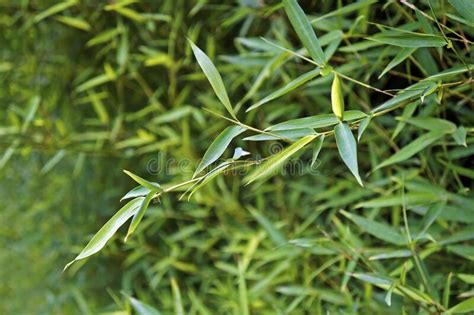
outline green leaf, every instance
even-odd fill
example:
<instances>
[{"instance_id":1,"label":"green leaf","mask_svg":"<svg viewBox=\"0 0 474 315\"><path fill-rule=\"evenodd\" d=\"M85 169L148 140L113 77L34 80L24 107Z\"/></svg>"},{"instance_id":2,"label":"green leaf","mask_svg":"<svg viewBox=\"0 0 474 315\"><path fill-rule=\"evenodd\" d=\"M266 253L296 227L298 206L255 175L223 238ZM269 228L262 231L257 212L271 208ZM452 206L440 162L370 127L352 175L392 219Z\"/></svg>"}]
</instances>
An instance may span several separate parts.
<instances>
[{"instance_id":1,"label":"green leaf","mask_svg":"<svg viewBox=\"0 0 474 315\"><path fill-rule=\"evenodd\" d=\"M474 284L474 274L457 274L457 277L463 281L464 282L468 284Z\"/></svg>"},{"instance_id":2,"label":"green leaf","mask_svg":"<svg viewBox=\"0 0 474 315\"><path fill-rule=\"evenodd\" d=\"M423 135L418 138L384 161L377 166L373 169L376 170L386 166L401 162L410 158L439 139L444 135L442 132L432 131Z\"/></svg>"},{"instance_id":3,"label":"green leaf","mask_svg":"<svg viewBox=\"0 0 474 315\"><path fill-rule=\"evenodd\" d=\"M305 136L311 135L315 135L317 133L313 129L309 128L303 128L299 129L296 129L276 131L271 131L272 135L268 134L259 134L252 136L244 138L243 140L248 141L260 141L279 140L283 138L291 140L296 140Z\"/></svg>"},{"instance_id":4,"label":"green leaf","mask_svg":"<svg viewBox=\"0 0 474 315\"><path fill-rule=\"evenodd\" d=\"M403 120L410 118L414 113L419 103L420 102L416 101L405 106L403 110L403 112L401 118L397 124L394 131L393 132L391 138L392 140L396 138L401 131L402 131L406 124Z\"/></svg>"},{"instance_id":5,"label":"green leaf","mask_svg":"<svg viewBox=\"0 0 474 315\"><path fill-rule=\"evenodd\" d=\"M425 47L441 47L447 44L445 40L442 37L433 35L418 33L413 33L397 32L396 34L392 33L387 34L385 33L379 33L366 39L385 44L390 45L401 47L410 47L414 48Z\"/></svg>"},{"instance_id":6,"label":"green leaf","mask_svg":"<svg viewBox=\"0 0 474 315\"><path fill-rule=\"evenodd\" d=\"M337 73L334 73L334 76L331 91L331 98L332 110L334 114L338 119L342 121L343 119L344 107L345 109L344 99L343 95L340 81L339 77Z\"/></svg>"},{"instance_id":7,"label":"green leaf","mask_svg":"<svg viewBox=\"0 0 474 315\"><path fill-rule=\"evenodd\" d=\"M311 80L320 74L320 70L321 69L317 68L298 77L287 84L283 87L273 92L261 100L249 107L246 112L253 110L265 104L292 91L302 85Z\"/></svg>"},{"instance_id":8,"label":"green leaf","mask_svg":"<svg viewBox=\"0 0 474 315\"><path fill-rule=\"evenodd\" d=\"M325 66L325 55L321 47L320 43L310 22L296 0L284 0L283 2L286 13L296 33L307 50L312 59L320 66Z\"/></svg>"},{"instance_id":9,"label":"green leaf","mask_svg":"<svg viewBox=\"0 0 474 315\"><path fill-rule=\"evenodd\" d=\"M146 196L151 190L147 188L140 185L136 187L131 190L120 199L120 201L122 201L128 199L137 197Z\"/></svg>"},{"instance_id":10,"label":"green leaf","mask_svg":"<svg viewBox=\"0 0 474 315\"><path fill-rule=\"evenodd\" d=\"M397 107L402 103L406 101L422 95L424 91L427 87L432 85L432 81L423 81L416 84L410 86L389 100L380 105L371 111L373 113L377 113L386 111L391 110Z\"/></svg>"},{"instance_id":11,"label":"green leaf","mask_svg":"<svg viewBox=\"0 0 474 315\"><path fill-rule=\"evenodd\" d=\"M420 224L420 228L418 234L417 232L418 237L419 237L425 233L431 226L440 215L442 212L444 208L444 203L438 203L430 207L424 216L422 221Z\"/></svg>"},{"instance_id":12,"label":"green leaf","mask_svg":"<svg viewBox=\"0 0 474 315\"><path fill-rule=\"evenodd\" d=\"M207 78L218 98L225 107L232 117L236 119L236 116L228 97L224 84L220 75L213 63L205 53L190 40L188 39L194 54L200 66Z\"/></svg>"},{"instance_id":13,"label":"green leaf","mask_svg":"<svg viewBox=\"0 0 474 315\"><path fill-rule=\"evenodd\" d=\"M89 242L86 246L76 258L65 266L64 271L72 264L76 261L86 258L100 251L104 247L107 242L126 221L136 213L139 207L145 198L143 197L139 197L130 201L123 207L106 223L103 226L94 236Z\"/></svg>"},{"instance_id":14,"label":"green leaf","mask_svg":"<svg viewBox=\"0 0 474 315\"><path fill-rule=\"evenodd\" d=\"M341 210L341 213L350 220L362 229L377 238L390 243L401 246L406 244L406 240L405 237L393 228L391 226L367 219L363 217Z\"/></svg>"},{"instance_id":15,"label":"green leaf","mask_svg":"<svg viewBox=\"0 0 474 315\"><path fill-rule=\"evenodd\" d=\"M122 170L135 181L139 184L148 189L154 192L162 191L163 190L161 186L157 183L148 181L136 175L129 171L125 170Z\"/></svg>"},{"instance_id":16,"label":"green leaf","mask_svg":"<svg viewBox=\"0 0 474 315\"><path fill-rule=\"evenodd\" d=\"M456 125L448 120L436 118L428 117L417 117L413 118L408 118L406 119L402 118L398 119L425 130L433 131L437 131L440 133L454 133L456 130Z\"/></svg>"},{"instance_id":17,"label":"green leaf","mask_svg":"<svg viewBox=\"0 0 474 315\"><path fill-rule=\"evenodd\" d=\"M389 71L405 60L407 58L413 54L417 49L418 48L404 48L400 50L400 51L384 69L380 75L379 74L379 79Z\"/></svg>"},{"instance_id":18,"label":"green leaf","mask_svg":"<svg viewBox=\"0 0 474 315\"><path fill-rule=\"evenodd\" d=\"M55 154L43 167L40 172L43 175L47 173L53 169L63 158L65 156L65 152L64 149L62 149Z\"/></svg>"},{"instance_id":19,"label":"green leaf","mask_svg":"<svg viewBox=\"0 0 474 315\"><path fill-rule=\"evenodd\" d=\"M363 134L369 125L371 121L372 117L373 116L366 116L361 122L358 128L358 134L357 141L359 142Z\"/></svg>"},{"instance_id":20,"label":"green leaf","mask_svg":"<svg viewBox=\"0 0 474 315\"><path fill-rule=\"evenodd\" d=\"M363 184L358 171L357 152L357 148L355 139L349 126L345 123L340 122L334 129L336 141L340 157L355 177L360 185L363 186Z\"/></svg>"},{"instance_id":21,"label":"green leaf","mask_svg":"<svg viewBox=\"0 0 474 315\"><path fill-rule=\"evenodd\" d=\"M202 160L194 173L193 178L220 157L221 157L232 140L234 138L245 131L246 129L240 126L229 126L221 132L212 143L206 151Z\"/></svg>"},{"instance_id":22,"label":"green leaf","mask_svg":"<svg viewBox=\"0 0 474 315\"><path fill-rule=\"evenodd\" d=\"M37 23L46 18L50 16L58 13L65 10L70 7L75 5L80 1L76 0L68 0L70 1L66 1L58 3L50 7L46 10L40 13L34 17L33 22Z\"/></svg>"},{"instance_id":23,"label":"green leaf","mask_svg":"<svg viewBox=\"0 0 474 315\"><path fill-rule=\"evenodd\" d=\"M128 238L136 229L138 225L141 221L149 205L151 200L152 200L155 193L156 192L150 191L143 200L140 206L140 207L136 213L133 217L126 236L124 240L124 242L126 242Z\"/></svg>"},{"instance_id":24,"label":"green leaf","mask_svg":"<svg viewBox=\"0 0 474 315\"><path fill-rule=\"evenodd\" d=\"M437 74L432 75L429 77L424 80L427 80L437 81L441 80L445 81L449 78L456 76L463 73L472 71L474 64L469 64L467 65L458 65L451 68L443 71Z\"/></svg>"},{"instance_id":25,"label":"green leaf","mask_svg":"<svg viewBox=\"0 0 474 315\"><path fill-rule=\"evenodd\" d=\"M366 7L378 2L378 0L361 0L354 3L349 4L341 6L340 8L331 12L316 18L311 21L312 25L313 24L317 22L330 17L349 14L350 13Z\"/></svg>"},{"instance_id":26,"label":"green leaf","mask_svg":"<svg viewBox=\"0 0 474 315\"><path fill-rule=\"evenodd\" d=\"M465 127L461 126L456 129L456 130L452 135L453 139L455 140L456 144L461 145L465 147L467 147L466 139L467 133L467 131Z\"/></svg>"},{"instance_id":27,"label":"green leaf","mask_svg":"<svg viewBox=\"0 0 474 315\"><path fill-rule=\"evenodd\" d=\"M92 29L91 28L90 24L85 21L81 19L72 17L64 16L59 16L55 17L55 19L60 22L66 25L85 31L89 31Z\"/></svg>"},{"instance_id":28,"label":"green leaf","mask_svg":"<svg viewBox=\"0 0 474 315\"><path fill-rule=\"evenodd\" d=\"M257 168L245 178L246 185L247 185L258 179L265 179L273 174L282 167L285 161L301 149L306 145L316 138L316 135L310 135L302 138L297 141L282 151L274 155L262 164L257 166Z\"/></svg>"},{"instance_id":29,"label":"green leaf","mask_svg":"<svg viewBox=\"0 0 474 315\"><path fill-rule=\"evenodd\" d=\"M321 114L323 115L318 115L295 119L289 120L266 128L266 130L272 132L280 130L286 130L306 128L313 128L315 129L327 127L335 125L339 123L339 119L333 114ZM367 115L361 111L355 110L344 111L344 121L350 121L365 118Z\"/></svg>"},{"instance_id":30,"label":"green leaf","mask_svg":"<svg viewBox=\"0 0 474 315\"><path fill-rule=\"evenodd\" d=\"M448 0L449 3L454 7L455 7L456 11L469 21L474 23L474 2L471 0Z\"/></svg>"},{"instance_id":31,"label":"green leaf","mask_svg":"<svg viewBox=\"0 0 474 315\"><path fill-rule=\"evenodd\" d=\"M26 132L31 122L32 121L39 106L41 99L39 96L35 96L31 99L28 111L24 120L21 128L21 132L24 133Z\"/></svg>"},{"instance_id":32,"label":"green leaf","mask_svg":"<svg viewBox=\"0 0 474 315\"><path fill-rule=\"evenodd\" d=\"M248 209L252 215L257 221L265 230L270 238L276 246L283 246L287 244L287 240L282 232L280 232L270 220L253 208Z\"/></svg>"},{"instance_id":33,"label":"green leaf","mask_svg":"<svg viewBox=\"0 0 474 315\"><path fill-rule=\"evenodd\" d=\"M161 313L153 307L132 297L128 296L127 296L133 309L136 313L138 315L161 315Z\"/></svg>"},{"instance_id":34,"label":"green leaf","mask_svg":"<svg viewBox=\"0 0 474 315\"><path fill-rule=\"evenodd\" d=\"M449 314L455 314L466 313L474 311L474 297L470 297L472 298L467 299L451 308L446 312Z\"/></svg>"},{"instance_id":35,"label":"green leaf","mask_svg":"<svg viewBox=\"0 0 474 315\"><path fill-rule=\"evenodd\" d=\"M314 144L313 153L311 164L310 166L312 167L314 166L316 162L322 147L324 140L325 137L324 134L321 134L316 140Z\"/></svg>"}]
</instances>

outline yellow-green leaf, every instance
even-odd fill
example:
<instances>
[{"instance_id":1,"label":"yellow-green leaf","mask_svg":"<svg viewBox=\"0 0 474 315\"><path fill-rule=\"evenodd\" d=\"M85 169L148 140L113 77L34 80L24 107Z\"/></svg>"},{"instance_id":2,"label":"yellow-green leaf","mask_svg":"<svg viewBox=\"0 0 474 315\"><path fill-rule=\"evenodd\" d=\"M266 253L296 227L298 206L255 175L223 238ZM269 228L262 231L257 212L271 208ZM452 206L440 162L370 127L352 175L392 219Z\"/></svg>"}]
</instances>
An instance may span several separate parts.
<instances>
[{"instance_id":1,"label":"yellow-green leaf","mask_svg":"<svg viewBox=\"0 0 474 315\"><path fill-rule=\"evenodd\" d=\"M345 109L343 94L342 92L341 85L339 77L337 73L335 73L332 85L331 92L331 100L333 113L342 121L343 119L344 107Z\"/></svg>"},{"instance_id":2,"label":"yellow-green leaf","mask_svg":"<svg viewBox=\"0 0 474 315\"><path fill-rule=\"evenodd\" d=\"M278 170L282 167L285 161L318 136L314 135L310 135L302 138L295 142L285 149L269 158L269 159L262 164L257 166L257 168L244 179L247 185L258 179L265 179L272 175Z\"/></svg>"}]
</instances>

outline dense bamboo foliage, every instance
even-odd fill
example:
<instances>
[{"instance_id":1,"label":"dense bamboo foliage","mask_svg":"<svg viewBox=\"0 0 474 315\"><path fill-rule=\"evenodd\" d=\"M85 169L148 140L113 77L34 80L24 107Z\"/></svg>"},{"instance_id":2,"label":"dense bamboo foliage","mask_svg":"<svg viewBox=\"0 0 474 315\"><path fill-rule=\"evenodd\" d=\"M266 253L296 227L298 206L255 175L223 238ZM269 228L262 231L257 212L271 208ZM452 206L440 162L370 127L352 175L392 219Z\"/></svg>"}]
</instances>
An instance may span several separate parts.
<instances>
[{"instance_id":1,"label":"dense bamboo foliage","mask_svg":"<svg viewBox=\"0 0 474 315\"><path fill-rule=\"evenodd\" d=\"M1 314L426 314L474 312L474 231L473 158L474 151L473 56L474 2L467 0L378 1L374 0L345 1L181 0L62 1L6 1L0 4L1 45L0 76L0 204L2 217L0 267Z\"/></svg>"}]
</instances>

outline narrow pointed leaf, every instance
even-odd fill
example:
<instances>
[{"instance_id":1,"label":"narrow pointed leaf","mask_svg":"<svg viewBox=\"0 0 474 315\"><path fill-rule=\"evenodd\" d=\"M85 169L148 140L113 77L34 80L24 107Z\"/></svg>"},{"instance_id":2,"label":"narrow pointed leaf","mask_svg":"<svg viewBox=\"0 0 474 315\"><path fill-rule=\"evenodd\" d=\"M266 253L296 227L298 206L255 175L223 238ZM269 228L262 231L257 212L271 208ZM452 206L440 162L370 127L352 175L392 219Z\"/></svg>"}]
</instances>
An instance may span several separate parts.
<instances>
[{"instance_id":1,"label":"narrow pointed leaf","mask_svg":"<svg viewBox=\"0 0 474 315\"><path fill-rule=\"evenodd\" d=\"M442 132L431 131L421 136L412 142L390 157L375 167L375 170L379 169L386 166L401 162L410 158L439 139L444 135Z\"/></svg>"},{"instance_id":2,"label":"narrow pointed leaf","mask_svg":"<svg viewBox=\"0 0 474 315\"><path fill-rule=\"evenodd\" d=\"M278 170L282 167L285 161L301 149L306 145L316 138L316 135L310 135L300 139L282 151L275 155L271 157L262 164L257 166L255 170L245 178L246 185L258 179L264 179L274 174Z\"/></svg>"},{"instance_id":3,"label":"narrow pointed leaf","mask_svg":"<svg viewBox=\"0 0 474 315\"><path fill-rule=\"evenodd\" d=\"M146 196L151 190L147 188L140 185L136 187L131 190L120 199L120 201L122 201L128 199L137 197Z\"/></svg>"},{"instance_id":4,"label":"narrow pointed leaf","mask_svg":"<svg viewBox=\"0 0 474 315\"><path fill-rule=\"evenodd\" d=\"M456 144L461 145L465 147L467 147L466 139L467 133L467 131L465 127L461 126L460 127L456 129L456 130L452 135L453 139L455 140Z\"/></svg>"},{"instance_id":5,"label":"narrow pointed leaf","mask_svg":"<svg viewBox=\"0 0 474 315\"><path fill-rule=\"evenodd\" d=\"M67 269L70 265L76 261L86 258L100 251L104 247L107 242L125 222L137 212L140 205L145 198L143 197L139 197L130 201L115 214L108 222L104 224L102 228L98 231L81 252L73 261L66 265L67 266L63 269Z\"/></svg>"},{"instance_id":6,"label":"narrow pointed leaf","mask_svg":"<svg viewBox=\"0 0 474 315\"><path fill-rule=\"evenodd\" d=\"M358 134L357 141L359 142L363 134L369 125L371 121L372 117L373 116L368 116L362 120L359 126L358 130Z\"/></svg>"},{"instance_id":7,"label":"narrow pointed leaf","mask_svg":"<svg viewBox=\"0 0 474 315\"><path fill-rule=\"evenodd\" d=\"M302 9L296 0L284 0L283 2L286 13L295 31L298 36L311 57L319 66L323 66L325 63L325 55L321 47L320 43L310 22Z\"/></svg>"},{"instance_id":8,"label":"narrow pointed leaf","mask_svg":"<svg viewBox=\"0 0 474 315\"><path fill-rule=\"evenodd\" d=\"M340 122L334 129L336 141L340 157L355 177L359 184L363 187L363 184L358 171L357 150L356 142L349 126L345 123Z\"/></svg>"},{"instance_id":9,"label":"narrow pointed leaf","mask_svg":"<svg viewBox=\"0 0 474 315\"><path fill-rule=\"evenodd\" d=\"M194 43L189 40L194 54L200 66L207 78L218 98L233 118L236 118L234 109L233 109L227 94L227 92L222 79L219 73L214 65L207 55L198 47Z\"/></svg>"},{"instance_id":10,"label":"narrow pointed leaf","mask_svg":"<svg viewBox=\"0 0 474 315\"><path fill-rule=\"evenodd\" d=\"M379 79L389 71L395 67L413 54L417 49L418 48L403 48L391 61L384 69L380 75L379 74Z\"/></svg>"},{"instance_id":11,"label":"narrow pointed leaf","mask_svg":"<svg viewBox=\"0 0 474 315\"><path fill-rule=\"evenodd\" d=\"M415 118L399 119L406 122L419 128L431 131L437 131L441 133L454 133L456 130L456 125L448 120L438 118L426 117L413 117Z\"/></svg>"},{"instance_id":12,"label":"narrow pointed leaf","mask_svg":"<svg viewBox=\"0 0 474 315\"><path fill-rule=\"evenodd\" d=\"M311 128L315 129L327 127L335 125L339 123L339 119L333 114L322 114L320 115L310 116L308 117L289 120L269 127L266 130L271 132L281 130L286 130L306 128ZM361 111L355 110L344 111L344 121L350 121L365 118L367 115Z\"/></svg>"},{"instance_id":13,"label":"narrow pointed leaf","mask_svg":"<svg viewBox=\"0 0 474 315\"><path fill-rule=\"evenodd\" d=\"M311 164L311 168L312 167L314 166L316 162L324 142L324 138L325 138L324 134L321 134L316 140L314 144L313 153Z\"/></svg>"},{"instance_id":14,"label":"narrow pointed leaf","mask_svg":"<svg viewBox=\"0 0 474 315\"><path fill-rule=\"evenodd\" d=\"M161 313L153 307L132 297L128 296L127 296L133 309L136 313L138 315L161 315Z\"/></svg>"},{"instance_id":15,"label":"narrow pointed leaf","mask_svg":"<svg viewBox=\"0 0 474 315\"><path fill-rule=\"evenodd\" d=\"M451 308L446 312L449 314L458 314L472 312L474 311L474 297L470 297L472 298L467 299Z\"/></svg>"},{"instance_id":16,"label":"narrow pointed leaf","mask_svg":"<svg viewBox=\"0 0 474 315\"><path fill-rule=\"evenodd\" d=\"M388 225L371 220L370 220L358 215L341 210L342 214L366 232L381 240L397 245L405 245L406 243L404 236L397 231L392 227Z\"/></svg>"},{"instance_id":17,"label":"narrow pointed leaf","mask_svg":"<svg viewBox=\"0 0 474 315\"><path fill-rule=\"evenodd\" d=\"M131 222L126 236L124 241L126 242L128 238L136 229L138 225L141 221L149 205L151 200L153 199L154 193L153 191L150 191L143 200L138 210L133 217Z\"/></svg>"},{"instance_id":18,"label":"narrow pointed leaf","mask_svg":"<svg viewBox=\"0 0 474 315\"><path fill-rule=\"evenodd\" d=\"M431 86L432 82L430 81L423 81L408 87L395 96L389 100L372 110L372 113L377 113L382 112L393 109L399 106L406 101L420 96L426 88L426 87Z\"/></svg>"},{"instance_id":19,"label":"narrow pointed leaf","mask_svg":"<svg viewBox=\"0 0 474 315\"><path fill-rule=\"evenodd\" d=\"M344 101L341 85L339 77L337 73L334 73L334 77L331 90L331 98L332 110L334 114L338 119L343 120L343 115L345 106Z\"/></svg>"},{"instance_id":20,"label":"narrow pointed leaf","mask_svg":"<svg viewBox=\"0 0 474 315\"><path fill-rule=\"evenodd\" d=\"M135 181L139 184L148 189L154 192L161 191L162 191L162 187L157 183L155 182L151 182L140 177L141 176L136 175L129 171L125 170L124 169L124 173L125 173L129 176Z\"/></svg>"},{"instance_id":21,"label":"narrow pointed leaf","mask_svg":"<svg viewBox=\"0 0 474 315\"><path fill-rule=\"evenodd\" d=\"M208 166L214 162L220 157L221 157L232 140L234 138L245 131L246 129L240 126L230 126L225 129L219 134L206 151L202 160L198 166L193 176L194 177L201 172Z\"/></svg>"},{"instance_id":22,"label":"narrow pointed leaf","mask_svg":"<svg viewBox=\"0 0 474 315\"><path fill-rule=\"evenodd\" d=\"M425 47L441 47L447 44L443 37L439 36L432 35L419 33L409 33L399 32L395 34L392 33L388 34L381 33L367 38L367 39L385 44L390 45L401 47L410 47L414 48Z\"/></svg>"},{"instance_id":23,"label":"narrow pointed leaf","mask_svg":"<svg viewBox=\"0 0 474 315\"><path fill-rule=\"evenodd\" d=\"M249 107L246 112L253 110L269 102L290 92L311 80L320 74L320 70L321 69L317 68L304 74L298 77L287 84L283 87L273 92L261 100Z\"/></svg>"},{"instance_id":24,"label":"narrow pointed leaf","mask_svg":"<svg viewBox=\"0 0 474 315\"><path fill-rule=\"evenodd\" d=\"M276 131L272 131L271 134L259 134L252 136L244 138L243 140L248 141L260 141L279 140L282 138L290 140L296 140L305 136L311 135L315 135L317 133L313 129L309 128L302 128L300 129L296 129Z\"/></svg>"},{"instance_id":25,"label":"narrow pointed leaf","mask_svg":"<svg viewBox=\"0 0 474 315\"><path fill-rule=\"evenodd\" d=\"M471 0L448 0L448 1L456 10L459 14L460 14L466 19L472 23L474 23L474 2Z\"/></svg>"}]
</instances>

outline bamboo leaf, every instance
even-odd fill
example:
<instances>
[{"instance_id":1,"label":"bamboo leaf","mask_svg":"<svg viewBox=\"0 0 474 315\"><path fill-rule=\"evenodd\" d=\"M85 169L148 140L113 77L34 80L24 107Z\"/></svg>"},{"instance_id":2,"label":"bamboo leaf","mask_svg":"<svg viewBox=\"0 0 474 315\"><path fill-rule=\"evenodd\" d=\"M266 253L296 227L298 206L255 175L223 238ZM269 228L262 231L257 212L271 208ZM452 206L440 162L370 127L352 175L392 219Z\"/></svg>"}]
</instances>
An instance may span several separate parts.
<instances>
[{"instance_id":1,"label":"bamboo leaf","mask_svg":"<svg viewBox=\"0 0 474 315\"><path fill-rule=\"evenodd\" d=\"M123 207L106 223L103 226L94 236L89 242L86 246L76 258L65 266L64 271L72 264L76 261L86 258L100 251L104 247L107 242L126 221L136 213L140 205L144 199L144 197L139 197L130 201Z\"/></svg>"},{"instance_id":2,"label":"bamboo leaf","mask_svg":"<svg viewBox=\"0 0 474 315\"><path fill-rule=\"evenodd\" d=\"M474 2L470 0L448 0L448 1L456 10L456 11L469 21L474 24Z\"/></svg>"},{"instance_id":3,"label":"bamboo leaf","mask_svg":"<svg viewBox=\"0 0 474 315\"><path fill-rule=\"evenodd\" d=\"M78 2L78 0L70 0L62 2L61 2L54 5L50 7L46 10L35 16L33 20L36 24L37 23L46 18L53 15L65 10L71 6L75 6Z\"/></svg>"},{"instance_id":4,"label":"bamboo leaf","mask_svg":"<svg viewBox=\"0 0 474 315\"><path fill-rule=\"evenodd\" d=\"M357 152L357 148L355 139L349 126L345 123L340 122L334 129L336 141L340 157L355 177L360 185L363 186L363 184L358 171Z\"/></svg>"},{"instance_id":5,"label":"bamboo leaf","mask_svg":"<svg viewBox=\"0 0 474 315\"><path fill-rule=\"evenodd\" d=\"M230 126L220 133L212 143L206 151L202 160L194 173L193 178L202 171L208 166L217 160L223 154L230 143L234 138L245 131L246 129L240 126Z\"/></svg>"},{"instance_id":6,"label":"bamboo leaf","mask_svg":"<svg viewBox=\"0 0 474 315\"><path fill-rule=\"evenodd\" d=\"M316 162L322 147L324 140L325 137L324 134L321 134L316 140L314 144L313 153L311 164L311 168L312 167L314 166Z\"/></svg>"},{"instance_id":7,"label":"bamboo leaf","mask_svg":"<svg viewBox=\"0 0 474 315\"><path fill-rule=\"evenodd\" d=\"M301 149L306 145L316 138L316 135L310 135L302 138L297 141L282 151L276 154L271 157L261 165L258 165L256 169L245 178L246 185L247 185L258 179L265 179L273 174L282 167L285 161Z\"/></svg>"},{"instance_id":8,"label":"bamboo leaf","mask_svg":"<svg viewBox=\"0 0 474 315\"><path fill-rule=\"evenodd\" d=\"M472 298L467 299L451 308L446 312L449 314L455 314L466 313L474 311L474 297L470 297Z\"/></svg>"},{"instance_id":9,"label":"bamboo leaf","mask_svg":"<svg viewBox=\"0 0 474 315\"><path fill-rule=\"evenodd\" d=\"M420 96L428 86L431 86L432 82L430 81L422 81L407 88L389 100L385 102L371 111L373 113L377 113L386 111L395 108L399 106L406 101Z\"/></svg>"},{"instance_id":10,"label":"bamboo leaf","mask_svg":"<svg viewBox=\"0 0 474 315\"><path fill-rule=\"evenodd\" d=\"M371 121L372 117L373 116L366 116L361 122L358 129L358 134L357 141L359 142L363 134L369 125Z\"/></svg>"},{"instance_id":11,"label":"bamboo leaf","mask_svg":"<svg viewBox=\"0 0 474 315\"><path fill-rule=\"evenodd\" d=\"M444 135L442 132L432 131L423 135L418 138L384 161L377 166L373 169L376 170L386 166L401 162L410 158L439 139Z\"/></svg>"},{"instance_id":12,"label":"bamboo leaf","mask_svg":"<svg viewBox=\"0 0 474 315\"><path fill-rule=\"evenodd\" d=\"M138 315L161 315L161 313L153 307L132 297L128 296L127 296L133 309L136 313Z\"/></svg>"},{"instance_id":13,"label":"bamboo leaf","mask_svg":"<svg viewBox=\"0 0 474 315\"><path fill-rule=\"evenodd\" d=\"M260 141L279 140L283 138L290 140L296 140L305 136L311 135L315 135L317 133L313 129L309 128L299 128L301 129L296 129L276 131L272 131L271 134L259 134L252 136L247 137L242 140L249 141Z\"/></svg>"},{"instance_id":14,"label":"bamboo leaf","mask_svg":"<svg viewBox=\"0 0 474 315\"><path fill-rule=\"evenodd\" d=\"M358 226L363 230L377 238L390 243L401 246L406 244L406 240L405 237L393 228L391 226L361 217L355 214L349 213L341 209L342 214Z\"/></svg>"},{"instance_id":15,"label":"bamboo leaf","mask_svg":"<svg viewBox=\"0 0 474 315\"><path fill-rule=\"evenodd\" d=\"M195 57L198 63L206 76L214 91L218 98L233 118L236 118L234 110L229 100L225 86L221 77L215 66L206 54L190 40L188 39L192 49Z\"/></svg>"},{"instance_id":16,"label":"bamboo leaf","mask_svg":"<svg viewBox=\"0 0 474 315\"><path fill-rule=\"evenodd\" d=\"M140 185L136 187L131 190L120 199L120 201L122 201L128 199L137 197L146 196L151 190L147 188Z\"/></svg>"},{"instance_id":17,"label":"bamboo leaf","mask_svg":"<svg viewBox=\"0 0 474 315\"><path fill-rule=\"evenodd\" d=\"M466 139L467 133L467 131L465 127L461 126L456 129L456 130L452 135L453 139L455 140L456 144L461 145L465 147L467 147Z\"/></svg>"},{"instance_id":18,"label":"bamboo leaf","mask_svg":"<svg viewBox=\"0 0 474 315\"><path fill-rule=\"evenodd\" d=\"M342 92L341 85L339 77L337 73L334 73L334 77L331 90L331 98L332 110L334 114L338 119L342 121L343 119L344 108L345 108L343 95Z\"/></svg>"},{"instance_id":19,"label":"bamboo leaf","mask_svg":"<svg viewBox=\"0 0 474 315\"><path fill-rule=\"evenodd\" d=\"M300 76L293 80L283 87L273 92L258 102L249 107L246 112L253 110L269 102L290 92L302 85L311 80L320 74L320 70L321 69L317 68L304 74Z\"/></svg>"},{"instance_id":20,"label":"bamboo leaf","mask_svg":"<svg viewBox=\"0 0 474 315\"><path fill-rule=\"evenodd\" d=\"M284 0L283 2L286 13L296 33L307 50L312 59L320 66L325 66L325 55L321 47L320 43L310 22L296 0Z\"/></svg>"},{"instance_id":21,"label":"bamboo leaf","mask_svg":"<svg viewBox=\"0 0 474 315\"><path fill-rule=\"evenodd\" d=\"M126 242L128 238L136 229L138 225L141 221L149 205L151 200L152 200L155 193L156 192L150 191L143 200L138 210L134 215L131 222L126 236L124 240L124 242Z\"/></svg>"},{"instance_id":22,"label":"bamboo leaf","mask_svg":"<svg viewBox=\"0 0 474 315\"><path fill-rule=\"evenodd\" d=\"M157 183L155 182L151 182L142 178L137 175L136 175L129 171L125 170L124 169L124 173L125 173L129 176L135 181L139 184L148 189L154 192L161 191L163 190L161 186Z\"/></svg>"},{"instance_id":23,"label":"bamboo leaf","mask_svg":"<svg viewBox=\"0 0 474 315\"><path fill-rule=\"evenodd\" d=\"M445 40L442 37L433 35L418 33L409 33L399 32L396 34L391 33L389 34L379 33L366 39L385 44L390 45L401 47L417 48L422 47L441 47L447 44Z\"/></svg>"},{"instance_id":24,"label":"bamboo leaf","mask_svg":"<svg viewBox=\"0 0 474 315\"><path fill-rule=\"evenodd\" d=\"M404 48L400 50L400 51L384 69L380 75L379 74L379 79L389 71L395 67L406 59L414 53L417 49L418 48Z\"/></svg>"},{"instance_id":25,"label":"bamboo leaf","mask_svg":"<svg viewBox=\"0 0 474 315\"><path fill-rule=\"evenodd\" d=\"M454 133L456 130L456 125L448 120L436 118L428 117L415 117L411 118L403 119L405 118L398 119L420 128L431 131L436 131L442 133Z\"/></svg>"},{"instance_id":26,"label":"bamboo leaf","mask_svg":"<svg viewBox=\"0 0 474 315\"><path fill-rule=\"evenodd\" d=\"M315 129L327 127L335 125L339 123L339 119L333 114L321 114L323 115L318 115L295 119L286 121L266 128L266 130L272 132L282 130L286 130L306 128L311 128ZM350 121L365 118L367 115L361 111L355 110L344 111L344 121Z\"/></svg>"}]
</instances>

